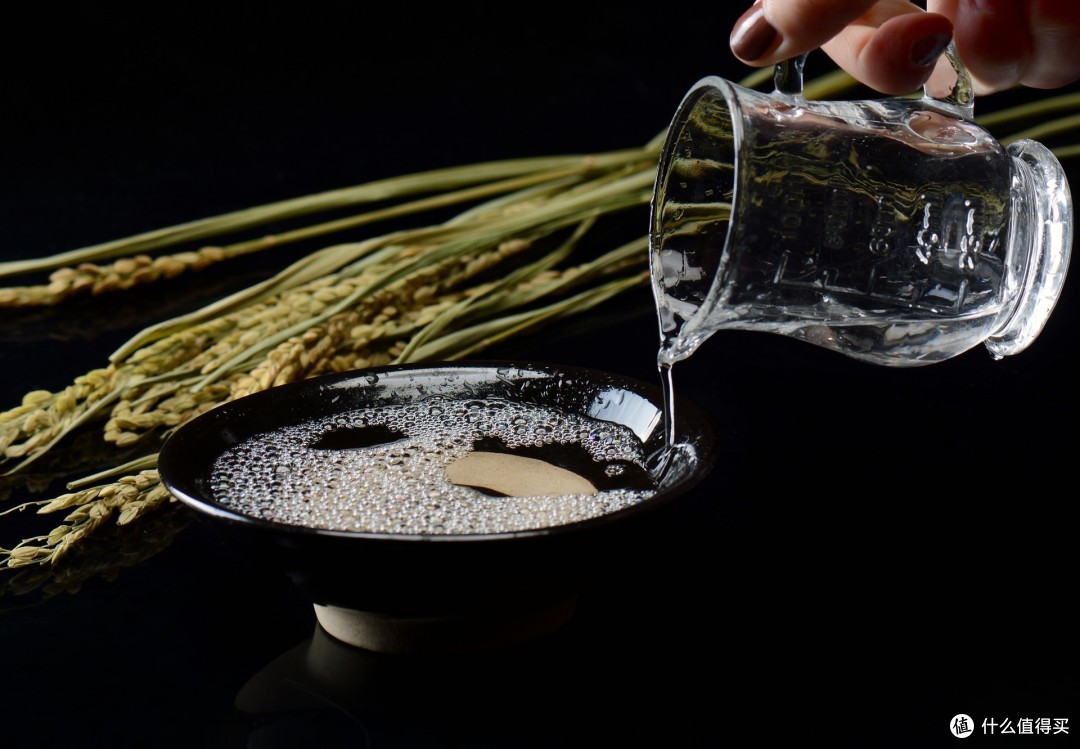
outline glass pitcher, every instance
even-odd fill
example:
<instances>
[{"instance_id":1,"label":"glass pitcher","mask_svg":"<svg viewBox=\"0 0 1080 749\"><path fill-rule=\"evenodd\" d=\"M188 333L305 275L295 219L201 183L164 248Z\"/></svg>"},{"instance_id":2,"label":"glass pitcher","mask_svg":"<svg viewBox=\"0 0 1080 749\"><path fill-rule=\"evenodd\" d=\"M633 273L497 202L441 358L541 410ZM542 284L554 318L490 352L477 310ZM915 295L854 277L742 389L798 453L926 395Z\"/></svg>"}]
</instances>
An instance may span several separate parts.
<instances>
[{"instance_id":1,"label":"glass pitcher","mask_svg":"<svg viewBox=\"0 0 1080 749\"><path fill-rule=\"evenodd\" d=\"M1039 142L1021 139L1005 148L974 122L971 80L952 47L921 97L860 101L807 101L802 95L803 58L777 66L775 92L762 94L714 76L702 79L684 97L669 128L659 164L651 208L650 263L662 338L660 361L669 365L689 356L717 330L738 329L781 333L881 365L915 366L951 358L983 342L995 359L1022 351L1039 335L1057 300L1068 268L1072 237L1072 201L1065 174L1055 156Z\"/></svg>"}]
</instances>

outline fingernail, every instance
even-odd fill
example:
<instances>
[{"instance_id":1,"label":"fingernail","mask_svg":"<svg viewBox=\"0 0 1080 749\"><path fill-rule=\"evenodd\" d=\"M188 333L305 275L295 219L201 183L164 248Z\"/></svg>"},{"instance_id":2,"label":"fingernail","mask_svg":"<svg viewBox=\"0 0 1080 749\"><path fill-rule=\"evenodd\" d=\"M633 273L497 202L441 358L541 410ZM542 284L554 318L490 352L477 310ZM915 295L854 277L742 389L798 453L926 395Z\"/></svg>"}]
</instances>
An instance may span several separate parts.
<instances>
[{"instance_id":1,"label":"fingernail","mask_svg":"<svg viewBox=\"0 0 1080 749\"><path fill-rule=\"evenodd\" d=\"M762 5L758 2L742 15L735 25L730 38L730 46L733 53L739 58L746 61L753 61L765 55L776 43L779 39L779 35L775 28L765 18Z\"/></svg>"},{"instance_id":2,"label":"fingernail","mask_svg":"<svg viewBox=\"0 0 1080 749\"><path fill-rule=\"evenodd\" d=\"M935 63L951 42L952 36L948 34L939 34L921 38L913 43L910 50L910 60L916 66L922 68L929 67Z\"/></svg>"}]
</instances>

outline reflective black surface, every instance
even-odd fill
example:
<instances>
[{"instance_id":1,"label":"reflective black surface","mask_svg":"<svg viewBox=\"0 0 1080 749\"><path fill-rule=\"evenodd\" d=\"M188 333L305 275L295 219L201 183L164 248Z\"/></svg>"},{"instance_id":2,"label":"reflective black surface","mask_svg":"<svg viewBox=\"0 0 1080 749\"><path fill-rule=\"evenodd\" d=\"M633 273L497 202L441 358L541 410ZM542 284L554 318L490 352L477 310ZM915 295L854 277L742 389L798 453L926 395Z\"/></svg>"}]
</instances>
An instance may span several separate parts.
<instances>
[{"instance_id":1,"label":"reflective black surface","mask_svg":"<svg viewBox=\"0 0 1080 749\"><path fill-rule=\"evenodd\" d=\"M1077 731L1074 492L1077 298L1072 278L1044 333L1029 351L997 363L980 350L919 370L887 370L777 336L734 333L715 338L675 371L676 389L715 420L724 466L699 487L694 511L581 596L573 620L550 639L505 652L418 660L344 651L316 631L312 608L283 577L264 575L204 524L177 513L133 533L107 535L115 579L90 578L74 593L0 596L0 738L12 746L399 747L762 746L794 741L864 746L931 746L952 742L950 718L1068 718ZM704 74L741 77L724 44L736 10L699 8L694 23L675 22L608 4L563 13L531 10L518 22L487 6L389 10L378 18L347 2L209 12L190 5L129 16L97 7L41 12L4 50L0 247L5 258L43 255L236 208L422 169L496 158L638 146L663 129L685 90ZM10 408L30 389L57 389L96 366L136 329L265 276L305 249L298 246L145 291L36 312L1 311L2 397ZM550 361L653 380L657 336L650 298L644 289L596 314L486 352L484 356ZM12 483L4 504L61 493L71 464L59 456ZM977 738L976 742L1065 746L1068 734ZM87 443L79 454L82 474L116 460ZM35 518L4 516L2 545L17 541Z\"/></svg>"}]
</instances>

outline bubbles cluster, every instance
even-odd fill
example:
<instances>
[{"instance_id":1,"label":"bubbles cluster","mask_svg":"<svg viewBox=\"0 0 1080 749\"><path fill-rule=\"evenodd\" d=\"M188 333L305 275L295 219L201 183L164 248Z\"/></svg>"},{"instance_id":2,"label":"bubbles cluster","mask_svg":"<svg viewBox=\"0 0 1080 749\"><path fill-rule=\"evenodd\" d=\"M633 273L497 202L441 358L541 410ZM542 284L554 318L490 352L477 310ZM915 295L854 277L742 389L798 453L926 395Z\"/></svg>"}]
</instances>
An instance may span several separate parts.
<instances>
[{"instance_id":1,"label":"bubbles cluster","mask_svg":"<svg viewBox=\"0 0 1080 749\"><path fill-rule=\"evenodd\" d=\"M242 514L280 523L336 530L401 534L480 534L514 532L566 524L614 512L650 497L654 490L615 488L590 494L514 497L491 496L473 488L454 484L447 478L446 467L473 451L475 442L488 438L501 442L508 449L578 444L601 467L605 476L619 476L626 462L644 465L645 456L641 441L626 427L543 406L493 399L462 400L434 397L413 403L363 408L255 435L218 457L212 472L212 492L217 503ZM342 447L341 434L379 433L380 442Z\"/></svg>"}]
</instances>

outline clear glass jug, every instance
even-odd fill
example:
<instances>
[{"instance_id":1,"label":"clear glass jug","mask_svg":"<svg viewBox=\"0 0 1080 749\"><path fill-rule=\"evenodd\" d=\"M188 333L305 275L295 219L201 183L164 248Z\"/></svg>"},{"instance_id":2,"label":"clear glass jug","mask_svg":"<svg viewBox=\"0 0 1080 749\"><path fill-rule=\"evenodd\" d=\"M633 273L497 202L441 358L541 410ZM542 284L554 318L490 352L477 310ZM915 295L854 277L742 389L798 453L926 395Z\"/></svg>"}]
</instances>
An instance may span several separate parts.
<instances>
[{"instance_id":1,"label":"clear glass jug","mask_svg":"<svg viewBox=\"0 0 1080 749\"><path fill-rule=\"evenodd\" d=\"M1072 237L1072 200L1065 175L1055 156L1039 142L1025 139L1004 147L972 121L973 101L970 79L952 48L921 97L860 101L807 101L802 95L803 58L778 65L774 93L759 93L717 77L703 78L685 95L668 130L654 189L650 234L650 266L662 337L660 361L669 365L690 355L712 334L726 328L782 333L880 365L911 366L946 360L983 342L996 359L1022 351L1039 335L1057 300L1068 268Z\"/></svg>"}]
</instances>

